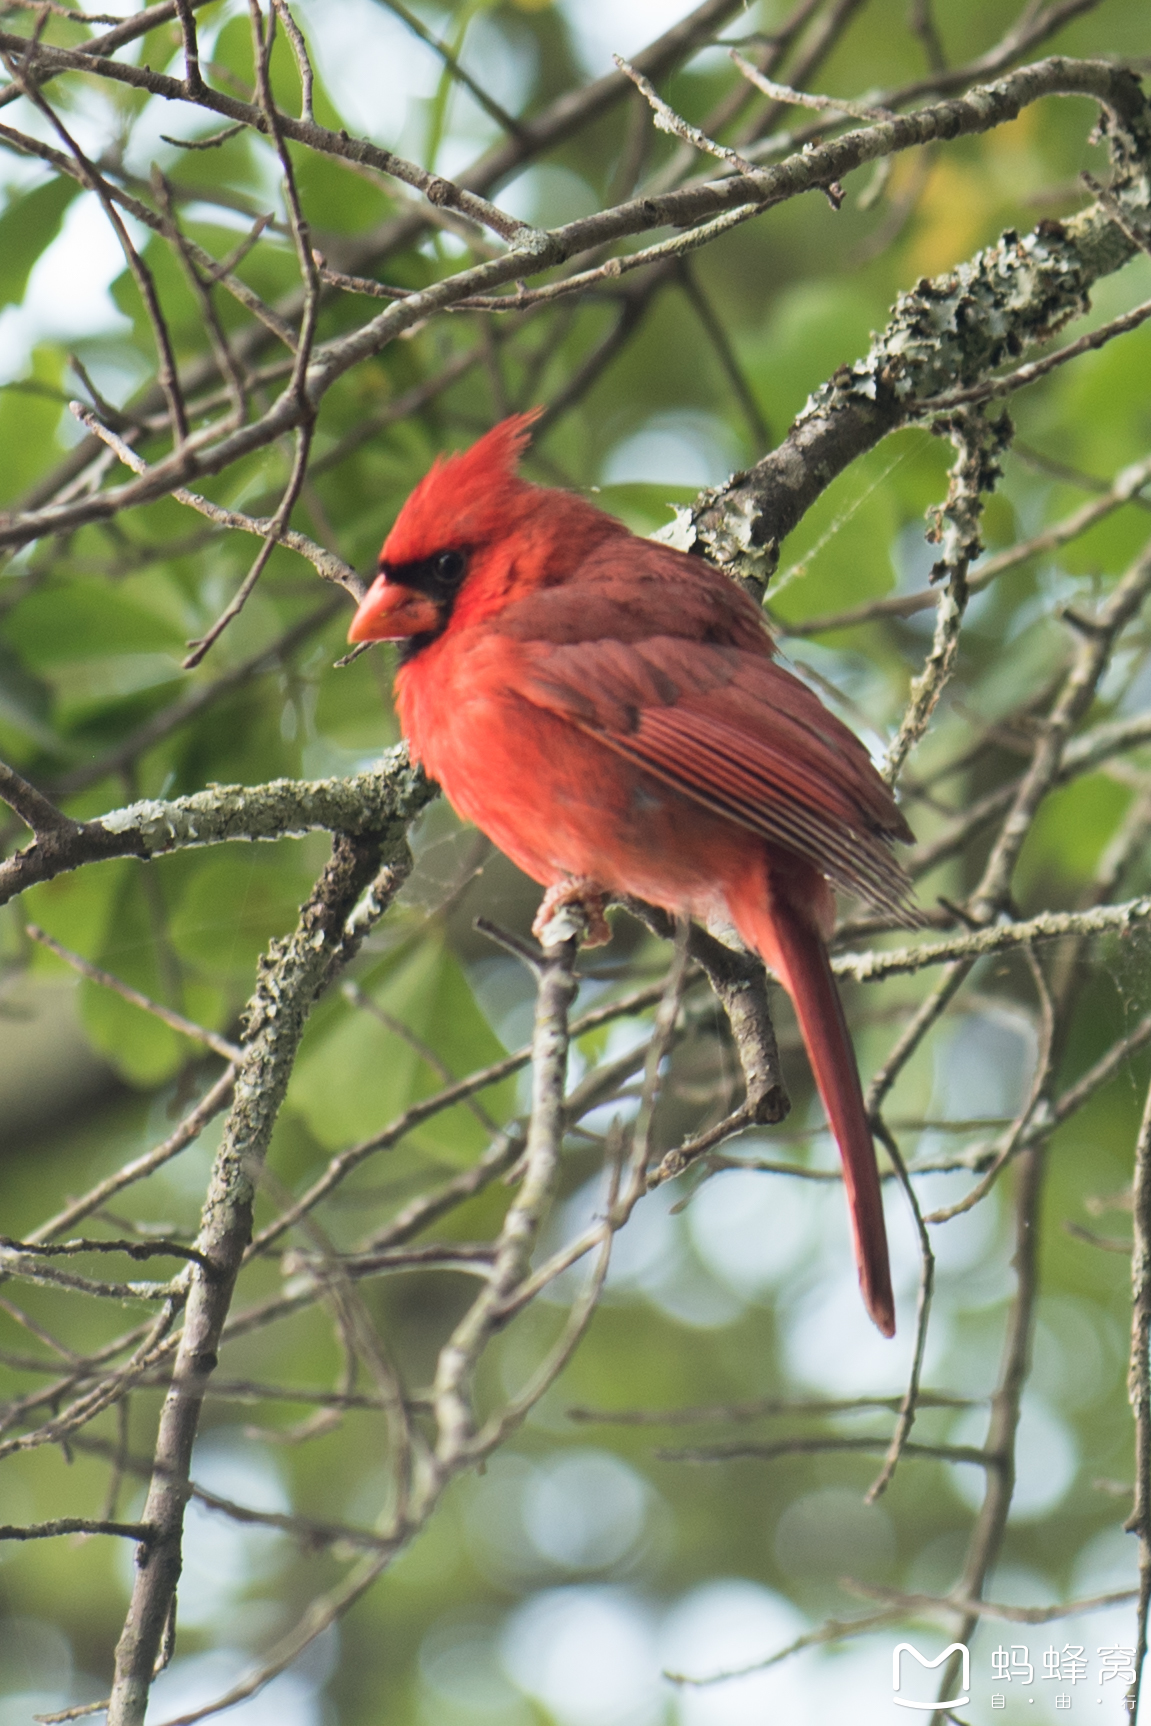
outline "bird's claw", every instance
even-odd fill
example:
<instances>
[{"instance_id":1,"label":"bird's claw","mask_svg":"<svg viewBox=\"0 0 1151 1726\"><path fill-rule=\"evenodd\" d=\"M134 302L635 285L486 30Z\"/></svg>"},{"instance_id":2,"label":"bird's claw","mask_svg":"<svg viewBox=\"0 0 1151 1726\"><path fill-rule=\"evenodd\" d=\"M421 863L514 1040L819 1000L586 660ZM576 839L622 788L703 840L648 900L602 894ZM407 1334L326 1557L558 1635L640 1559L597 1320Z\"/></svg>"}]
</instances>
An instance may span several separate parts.
<instances>
[{"instance_id":1,"label":"bird's claw","mask_svg":"<svg viewBox=\"0 0 1151 1726\"><path fill-rule=\"evenodd\" d=\"M611 939L611 929L605 914L606 894L596 882L581 878L573 878L554 885L547 890L532 925L532 933L544 947L554 946L574 937L586 948L607 945Z\"/></svg>"}]
</instances>

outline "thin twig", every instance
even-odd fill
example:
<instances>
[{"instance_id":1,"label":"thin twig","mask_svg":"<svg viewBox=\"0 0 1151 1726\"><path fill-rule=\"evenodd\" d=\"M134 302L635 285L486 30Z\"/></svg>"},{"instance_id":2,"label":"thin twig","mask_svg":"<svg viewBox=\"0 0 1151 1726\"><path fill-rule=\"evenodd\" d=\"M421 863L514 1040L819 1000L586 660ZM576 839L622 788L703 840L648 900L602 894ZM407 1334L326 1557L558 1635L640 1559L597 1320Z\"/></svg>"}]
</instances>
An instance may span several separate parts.
<instances>
[{"instance_id":1,"label":"thin twig","mask_svg":"<svg viewBox=\"0 0 1151 1726\"><path fill-rule=\"evenodd\" d=\"M129 1539L146 1547L151 1533L144 1524L119 1522L107 1520L65 1517L42 1523L23 1525L0 1524L0 1539L20 1542L69 1535L107 1534Z\"/></svg>"},{"instance_id":2,"label":"thin twig","mask_svg":"<svg viewBox=\"0 0 1151 1726\"><path fill-rule=\"evenodd\" d=\"M524 129L519 122L500 105L480 83L471 76L445 42L434 34L401 0L379 0L393 14L401 19L411 31L437 55L452 78L468 91L486 113L512 137L523 137Z\"/></svg>"},{"instance_id":3,"label":"thin twig","mask_svg":"<svg viewBox=\"0 0 1151 1726\"><path fill-rule=\"evenodd\" d=\"M832 1416L847 1413L870 1413L877 1410L899 1413L904 1399L900 1397L864 1396L856 1398L763 1398L744 1403L686 1407L662 1410L642 1409L607 1410L574 1406L566 1411L569 1419L577 1422L634 1426L651 1426L726 1423L777 1417L808 1416ZM918 1401L921 1407L969 1408L978 1405L976 1400L920 1390Z\"/></svg>"},{"instance_id":4,"label":"thin twig","mask_svg":"<svg viewBox=\"0 0 1151 1726\"><path fill-rule=\"evenodd\" d=\"M1056 1622L1060 1619L1128 1603L1135 1599L1136 1591L1131 1589L1113 1591L1052 1606L1030 1608L972 1598L909 1593L868 1584L852 1579L849 1584L851 1591L867 1598L884 1599L904 1612L934 1611L943 1614L963 1613L976 1620L985 1619L1014 1623L1037 1624Z\"/></svg>"},{"instance_id":5,"label":"thin twig","mask_svg":"<svg viewBox=\"0 0 1151 1726\"><path fill-rule=\"evenodd\" d=\"M152 178L153 187L166 223L168 239L173 243L187 280L198 302L219 368L225 379L232 402L234 426L242 424L246 414L246 382L227 335L216 311L211 292L212 283L204 281L175 215L170 185L157 165L153 165ZM97 407L104 413L103 405L97 400Z\"/></svg>"},{"instance_id":6,"label":"thin twig","mask_svg":"<svg viewBox=\"0 0 1151 1726\"><path fill-rule=\"evenodd\" d=\"M859 1436L826 1433L814 1435L799 1435L766 1442L736 1441L712 1445L657 1450L655 1454L662 1461L704 1464L743 1460L770 1461L793 1455L886 1452L890 1442L881 1435ZM902 1446L902 1455L925 1460L937 1460L991 1467L991 1459L985 1449L975 1446L925 1444L909 1441Z\"/></svg>"},{"instance_id":7,"label":"thin twig","mask_svg":"<svg viewBox=\"0 0 1151 1726\"><path fill-rule=\"evenodd\" d=\"M934 74L947 71L947 60L940 36L931 0L911 0L908 13L909 27L922 43L929 68Z\"/></svg>"},{"instance_id":8,"label":"thin twig","mask_svg":"<svg viewBox=\"0 0 1151 1726\"><path fill-rule=\"evenodd\" d=\"M1045 1161L1043 1149L1036 1147L1023 1152L1018 1163L1015 1202L1015 1254L1016 1291L1008 1309L1008 1321L998 1382L992 1396L991 1413L984 1447L988 1460L984 1475L984 1496L970 1538L955 1593L965 1602L956 1641L967 1644L979 1617L970 1604L979 1599L1001 1551L1016 1481L1016 1442L1024 1386L1029 1372L1033 1330L1038 1293L1038 1217ZM949 1686L956 1676L957 1663L953 1655L940 1680L940 1696L955 1695ZM931 1726L940 1726L933 1714Z\"/></svg>"},{"instance_id":9,"label":"thin twig","mask_svg":"<svg viewBox=\"0 0 1151 1726\"><path fill-rule=\"evenodd\" d=\"M77 825L40 792L7 764L0 763L0 797L36 835L55 833L67 833Z\"/></svg>"},{"instance_id":10,"label":"thin twig","mask_svg":"<svg viewBox=\"0 0 1151 1726\"><path fill-rule=\"evenodd\" d=\"M1026 562L1056 550L1082 536L1091 527L1128 502L1141 502L1141 492L1151 481L1151 457L1123 469L1110 487L1104 487L1104 494L1043 531L981 561L968 575L969 594L981 591L1002 574ZM857 607L812 619L778 625L787 635L806 636L830 632L887 617L908 617L938 602L935 590L928 588L910 594L887 596Z\"/></svg>"},{"instance_id":11,"label":"thin twig","mask_svg":"<svg viewBox=\"0 0 1151 1726\"><path fill-rule=\"evenodd\" d=\"M577 988L574 976L576 945L574 937L555 944L539 966L539 985L532 1053L533 1073L532 1111L524 1151L522 1184L501 1228L491 1278L439 1353L434 1390L437 1465L442 1475L456 1472L474 1443L474 1417L471 1402L471 1380L486 1343L502 1319L504 1306L526 1275L532 1250L553 1194L564 1125L563 1099L569 1039L568 1010Z\"/></svg>"},{"instance_id":12,"label":"thin twig","mask_svg":"<svg viewBox=\"0 0 1151 1726\"><path fill-rule=\"evenodd\" d=\"M713 309L690 262L684 258L678 265L679 280L684 292L710 341L718 361L740 405L754 446L758 450L766 450L772 442L770 431L756 396L742 368L722 322Z\"/></svg>"},{"instance_id":13,"label":"thin twig","mask_svg":"<svg viewBox=\"0 0 1151 1726\"><path fill-rule=\"evenodd\" d=\"M198 665L245 605L266 566L276 543L282 536L305 481L316 413L303 387L313 349L319 298L319 282L308 226L301 207L292 162L285 143L271 92L269 68L276 20L281 8L273 3L265 29L259 0L249 0L253 47L261 109L281 162L285 196L289 210L293 239L304 285L304 303L288 394L296 404L295 449L288 482L259 552L232 600L204 635L191 641L182 667L187 671Z\"/></svg>"},{"instance_id":14,"label":"thin twig","mask_svg":"<svg viewBox=\"0 0 1151 1726\"><path fill-rule=\"evenodd\" d=\"M194 101L200 94L203 88L195 19L189 0L175 0L184 47L185 71L185 87L188 99Z\"/></svg>"},{"instance_id":15,"label":"thin twig","mask_svg":"<svg viewBox=\"0 0 1151 1726\"><path fill-rule=\"evenodd\" d=\"M184 670L191 670L198 666L234 618L239 615L255 587L277 543L284 541L288 521L304 483L311 445L312 429L309 423L296 428L293 465L280 504L270 523L262 544L246 576L230 602L204 635L189 642L189 651L181 663Z\"/></svg>"},{"instance_id":16,"label":"thin twig","mask_svg":"<svg viewBox=\"0 0 1151 1726\"><path fill-rule=\"evenodd\" d=\"M676 113L658 94L649 80L633 66L617 54L613 54L614 63L636 87L653 110L657 129L679 137L694 148L726 162L740 173L754 173L755 169L738 151L716 142Z\"/></svg>"},{"instance_id":17,"label":"thin twig","mask_svg":"<svg viewBox=\"0 0 1151 1726\"><path fill-rule=\"evenodd\" d=\"M195 510L219 526L254 534L277 542L305 557L323 578L343 587L356 599L361 598L366 587L361 576L335 554L283 523L276 525L277 518L258 518L225 508L182 487L177 487L169 494L177 501ZM146 475L150 471L146 462L122 439L81 403L69 403L70 410L91 432L113 449L120 460L137 474Z\"/></svg>"},{"instance_id":18,"label":"thin twig","mask_svg":"<svg viewBox=\"0 0 1151 1726\"><path fill-rule=\"evenodd\" d=\"M864 982L915 972L927 967L960 959L969 960L1071 935L1092 935L1129 930L1151 917L1151 898L1141 898L1118 905L1106 905L1082 912L1044 912L1026 920L1004 923L908 948L833 956L832 967L836 974Z\"/></svg>"},{"instance_id":19,"label":"thin twig","mask_svg":"<svg viewBox=\"0 0 1151 1726\"><path fill-rule=\"evenodd\" d=\"M530 1045L448 1087L433 1096L412 1104L378 1133L338 1154L294 1205L255 1237L250 1252L264 1251L333 1190L369 1156L391 1148L425 1120L520 1071L533 1059ZM475 1169L462 1172L438 1192L417 1201L371 1238L371 1247L383 1247L408 1238L456 1202L454 1195L469 1196L480 1187L471 1183L493 1178L506 1167L510 1144L521 1139L517 1128L500 1135ZM570 1026L569 1036L574 1039L614 1020L655 1004L662 992L662 985L638 991L582 1016Z\"/></svg>"},{"instance_id":20,"label":"thin twig","mask_svg":"<svg viewBox=\"0 0 1151 1726\"><path fill-rule=\"evenodd\" d=\"M238 1064L244 1056L239 1046L207 1028L200 1026L169 1008L153 1000L60 943L35 924L27 924L24 929L28 937L54 954L91 982L111 989L123 999L158 1019L178 1033L204 1045L230 1063Z\"/></svg>"},{"instance_id":21,"label":"thin twig","mask_svg":"<svg viewBox=\"0 0 1151 1726\"><path fill-rule=\"evenodd\" d=\"M940 546L941 555L932 572L932 580L946 578L946 585L939 595L934 640L919 677L913 680L905 713L887 755L883 772L888 784L895 786L911 751L923 737L957 661L960 632L968 598L968 569L982 549L979 531L983 494L991 490L999 474L997 458L1009 435L1009 428L989 427L980 414L959 414L947 422L946 429L957 452L946 501L937 511L929 539Z\"/></svg>"},{"instance_id":22,"label":"thin twig","mask_svg":"<svg viewBox=\"0 0 1151 1726\"><path fill-rule=\"evenodd\" d=\"M729 49L729 57L744 78L779 104L799 106L825 113L829 112L863 120L889 121L894 117L891 109L884 107L868 107L843 98L836 98L797 90L768 78L734 49Z\"/></svg>"},{"instance_id":23,"label":"thin twig","mask_svg":"<svg viewBox=\"0 0 1151 1726\"><path fill-rule=\"evenodd\" d=\"M198 1103L163 1142L138 1158L132 1159L80 1197L70 1202L27 1237L30 1242L41 1243L63 1232L101 1208L110 1198L151 1174L196 1141L210 1121L227 1106L236 1076L235 1066L229 1066Z\"/></svg>"},{"instance_id":24,"label":"thin twig","mask_svg":"<svg viewBox=\"0 0 1151 1726\"><path fill-rule=\"evenodd\" d=\"M672 240L611 262L622 270L686 253L782 198L831 185L850 168L894 150L917 147L939 135L939 114L929 109L844 135L775 167L628 203L602 216L578 219L545 235L511 222L484 204L483 220L498 219L514 243L505 254L466 269L384 310L366 326L319 348L309 372L308 409L288 390L259 422L211 442L210 431L193 435L186 450L169 456L149 477L78 503L25 513L15 526L0 524L0 543L20 543L110 513L183 483L192 457L201 471L218 471L243 453L305 422L319 397L348 369L430 314L478 292L485 292L625 235L669 224L689 229ZM959 99L947 105L949 134L985 132L1043 95L1071 89L1102 96L1121 114L1131 105L1132 91L1117 71L1100 63L1051 60L1011 75L981 93L978 104ZM276 124L284 136L353 159L367 159L369 148L276 112ZM269 123L258 110L209 90L202 99L234 119L252 115L263 131ZM42 47L52 69L90 70L86 55ZM100 71L132 84L139 69L114 61L100 63ZM151 73L145 82L156 93L182 93L182 83ZM693 530L706 540L712 526L706 509L693 521ZM855 436L852 423L839 421L834 434L838 442ZM408 172L384 152L376 152L385 171ZM917 395L929 396L934 373L925 371ZM808 500L802 491L791 498L791 508L801 514ZM1028 261L1040 293L1039 257L1033 252ZM900 421L915 409L915 398L907 398L896 417ZM822 467L820 490L839 468ZM876 420L871 442L891 427ZM754 471L740 482L758 486L761 476ZM1077 279L1073 304L1080 304L1084 283ZM1049 297L1044 303L1048 324L1056 309ZM730 493L730 507L738 507L738 485ZM419 169L415 182L427 186L430 178ZM470 207L461 192L457 208ZM1106 266L1119 267L1117 255ZM1074 241L1071 223L1066 244Z\"/></svg>"},{"instance_id":25,"label":"thin twig","mask_svg":"<svg viewBox=\"0 0 1151 1726\"><path fill-rule=\"evenodd\" d=\"M865 1504L874 1504L890 1484L901 1457L905 1453L921 1399L920 1387L934 1291L935 1259L920 1205L901 1153L891 1132L880 1121L875 1129L891 1160L913 1216L919 1240L921 1263L916 1315L915 1344L907 1388L899 1408L895 1428L881 1469L865 1495Z\"/></svg>"},{"instance_id":26,"label":"thin twig","mask_svg":"<svg viewBox=\"0 0 1151 1726\"><path fill-rule=\"evenodd\" d=\"M11 1239L0 1235L0 1247L3 1251L40 1257L111 1253L122 1254L141 1261L156 1257L176 1257L198 1265L209 1276L214 1271L211 1261L195 1247L166 1239L145 1241L124 1239L83 1239L47 1244Z\"/></svg>"},{"instance_id":27,"label":"thin twig","mask_svg":"<svg viewBox=\"0 0 1151 1726\"><path fill-rule=\"evenodd\" d=\"M1071 729L1086 713L1119 635L1139 610L1151 586L1151 547L1131 566L1092 619L1089 628L1081 631L1075 660L1040 734L1029 771L1025 774L988 859L981 882L968 902L967 911L979 922L987 921L999 912L1007 900L1013 870L1037 809L1054 782Z\"/></svg>"},{"instance_id":28,"label":"thin twig","mask_svg":"<svg viewBox=\"0 0 1151 1726\"><path fill-rule=\"evenodd\" d=\"M272 0L276 14L283 26L292 48L297 65L301 86L301 120L314 123L313 100L314 77L304 37L292 14L287 0Z\"/></svg>"},{"instance_id":29,"label":"thin twig","mask_svg":"<svg viewBox=\"0 0 1151 1726\"><path fill-rule=\"evenodd\" d=\"M146 1282L119 1283L99 1281L42 1264L36 1255L6 1244L0 1239L0 1274L33 1283L120 1302L171 1300L175 1291L173 1282L156 1283Z\"/></svg>"},{"instance_id":30,"label":"thin twig","mask_svg":"<svg viewBox=\"0 0 1151 1726\"><path fill-rule=\"evenodd\" d=\"M1104 347L1118 336L1137 328L1151 316L1151 299L1039 360L1026 364L1003 376L929 398L918 406L925 413L948 412L955 408L1000 398L1037 381L1052 371L1085 353Z\"/></svg>"}]
</instances>

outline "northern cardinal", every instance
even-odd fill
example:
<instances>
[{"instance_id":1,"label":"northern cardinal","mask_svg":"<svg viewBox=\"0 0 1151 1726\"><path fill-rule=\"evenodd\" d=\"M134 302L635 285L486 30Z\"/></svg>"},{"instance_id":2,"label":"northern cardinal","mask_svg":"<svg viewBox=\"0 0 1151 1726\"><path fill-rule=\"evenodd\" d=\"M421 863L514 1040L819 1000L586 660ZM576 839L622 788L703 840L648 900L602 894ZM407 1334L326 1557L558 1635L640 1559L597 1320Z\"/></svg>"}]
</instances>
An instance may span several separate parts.
<instances>
[{"instance_id":1,"label":"northern cardinal","mask_svg":"<svg viewBox=\"0 0 1151 1726\"><path fill-rule=\"evenodd\" d=\"M842 1159L860 1282L869 1313L884 1336L894 1335L894 1311L879 1178L853 1050L827 956L836 886L906 920L909 881L888 845L913 836L861 743L801 681L773 661L773 643L759 609L732 581L704 561L643 538L577 495L528 483L515 470L538 410L504 420L466 451L438 460L405 502L381 552L379 574L355 614L349 639L400 641L396 705L412 751L461 815L473 821L527 874L548 888L535 932L565 903L578 902L601 924L604 896L633 895L670 912L731 929L772 968L789 992Z\"/></svg>"}]
</instances>

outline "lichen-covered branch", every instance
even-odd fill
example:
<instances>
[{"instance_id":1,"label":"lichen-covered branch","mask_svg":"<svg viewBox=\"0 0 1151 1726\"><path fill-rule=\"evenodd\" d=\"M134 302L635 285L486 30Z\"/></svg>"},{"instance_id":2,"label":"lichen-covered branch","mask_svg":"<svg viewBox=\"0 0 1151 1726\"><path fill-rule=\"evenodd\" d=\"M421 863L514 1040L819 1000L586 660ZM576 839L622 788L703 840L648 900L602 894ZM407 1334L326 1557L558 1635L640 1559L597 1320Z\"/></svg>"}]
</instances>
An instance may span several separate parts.
<instances>
[{"instance_id":1,"label":"lichen-covered branch","mask_svg":"<svg viewBox=\"0 0 1151 1726\"><path fill-rule=\"evenodd\" d=\"M320 830L360 835L411 822L437 794L437 789L410 760L403 745L386 753L378 767L348 778L313 781L280 780L256 787L220 786L172 800L147 799L85 823L66 820L38 834L32 843L0 864L0 904L38 883L92 862L120 856L156 857L178 849L239 840L274 840Z\"/></svg>"},{"instance_id":2,"label":"lichen-covered branch","mask_svg":"<svg viewBox=\"0 0 1151 1726\"><path fill-rule=\"evenodd\" d=\"M213 1170L195 1247L214 1266L211 1277L193 1267L188 1274L185 1319L173 1369L174 1381L163 1406L155 1449L156 1467L141 1519L150 1532L147 1544L140 1547L131 1603L116 1655L116 1673L108 1710L109 1726L142 1726L154 1671L174 1603L181 1562L181 1543L187 1479L206 1383L213 1371L237 1273L250 1238L255 1185L287 1086L305 1022L316 996L354 949L346 925L362 893L371 884L386 849L393 865L405 844L402 825L394 820L370 833L338 835L331 860L302 912L295 935L269 949L248 1011L242 1060L235 1079L233 1103Z\"/></svg>"},{"instance_id":3,"label":"lichen-covered branch","mask_svg":"<svg viewBox=\"0 0 1151 1726\"><path fill-rule=\"evenodd\" d=\"M703 494L690 511L681 512L672 536L681 549L697 550L742 576L762 593L776 567L780 543L837 475L892 431L916 419L923 405L955 388L980 382L995 369L1087 309L1092 284L1126 264L1139 247L1101 201L1065 222L1044 220L1026 237L1010 231L968 263L899 297L888 325L863 358L841 369L814 393L778 448L721 488ZM1151 120L1135 79L1095 92L1105 104L1117 103L1108 122L1115 161L1117 195L1128 226L1144 233L1151 224ZM992 88L997 92L1038 70L1029 68ZM971 101L997 100L990 90L971 93Z\"/></svg>"},{"instance_id":4,"label":"lichen-covered branch","mask_svg":"<svg viewBox=\"0 0 1151 1726\"><path fill-rule=\"evenodd\" d=\"M978 412L972 415L960 413L937 427L949 435L957 451L946 502L933 511L935 518L928 537L941 551L930 577L945 583L939 593L934 639L921 673L912 683L908 704L884 766L884 777L894 786L910 753L923 737L957 660L961 627L968 597L968 570L983 549L979 531L983 494L992 490L1001 473L997 459L1010 439L1011 427L1006 417L991 427Z\"/></svg>"},{"instance_id":5,"label":"lichen-covered branch","mask_svg":"<svg viewBox=\"0 0 1151 1726\"><path fill-rule=\"evenodd\" d=\"M1142 897L1114 905L1106 905L1081 912L1045 912L1024 920L1008 922L908 948L834 955L831 965L836 974L866 983L897 975L910 974L932 965L963 959L969 960L1068 936L1136 933L1151 916L1151 898Z\"/></svg>"}]
</instances>

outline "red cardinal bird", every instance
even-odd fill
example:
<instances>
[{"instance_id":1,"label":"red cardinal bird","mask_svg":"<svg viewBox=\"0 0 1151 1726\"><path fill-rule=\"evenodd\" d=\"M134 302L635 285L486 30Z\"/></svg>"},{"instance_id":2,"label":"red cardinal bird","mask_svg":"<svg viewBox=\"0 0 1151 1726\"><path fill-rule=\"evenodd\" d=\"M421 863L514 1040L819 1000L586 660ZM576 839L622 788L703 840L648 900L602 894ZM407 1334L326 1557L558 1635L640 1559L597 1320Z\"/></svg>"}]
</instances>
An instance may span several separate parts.
<instances>
[{"instance_id":1,"label":"red cardinal bird","mask_svg":"<svg viewBox=\"0 0 1151 1726\"><path fill-rule=\"evenodd\" d=\"M535 412L507 418L466 451L437 462L406 501L381 552L378 576L356 613L349 639L401 641L396 689L399 717L414 754L461 814L482 829L524 872L548 888L535 931L565 902L581 902L602 922L602 896L631 894L673 913L733 928L782 980L794 1003L807 1051L841 1154L861 1285L869 1313L885 1336L894 1334L894 1312L879 1178L854 1055L828 959L836 886L904 919L909 883L887 842L913 837L861 743L802 683L774 662L772 641L758 607L733 582L704 561L642 538L577 495L528 483L515 473Z\"/></svg>"}]
</instances>

